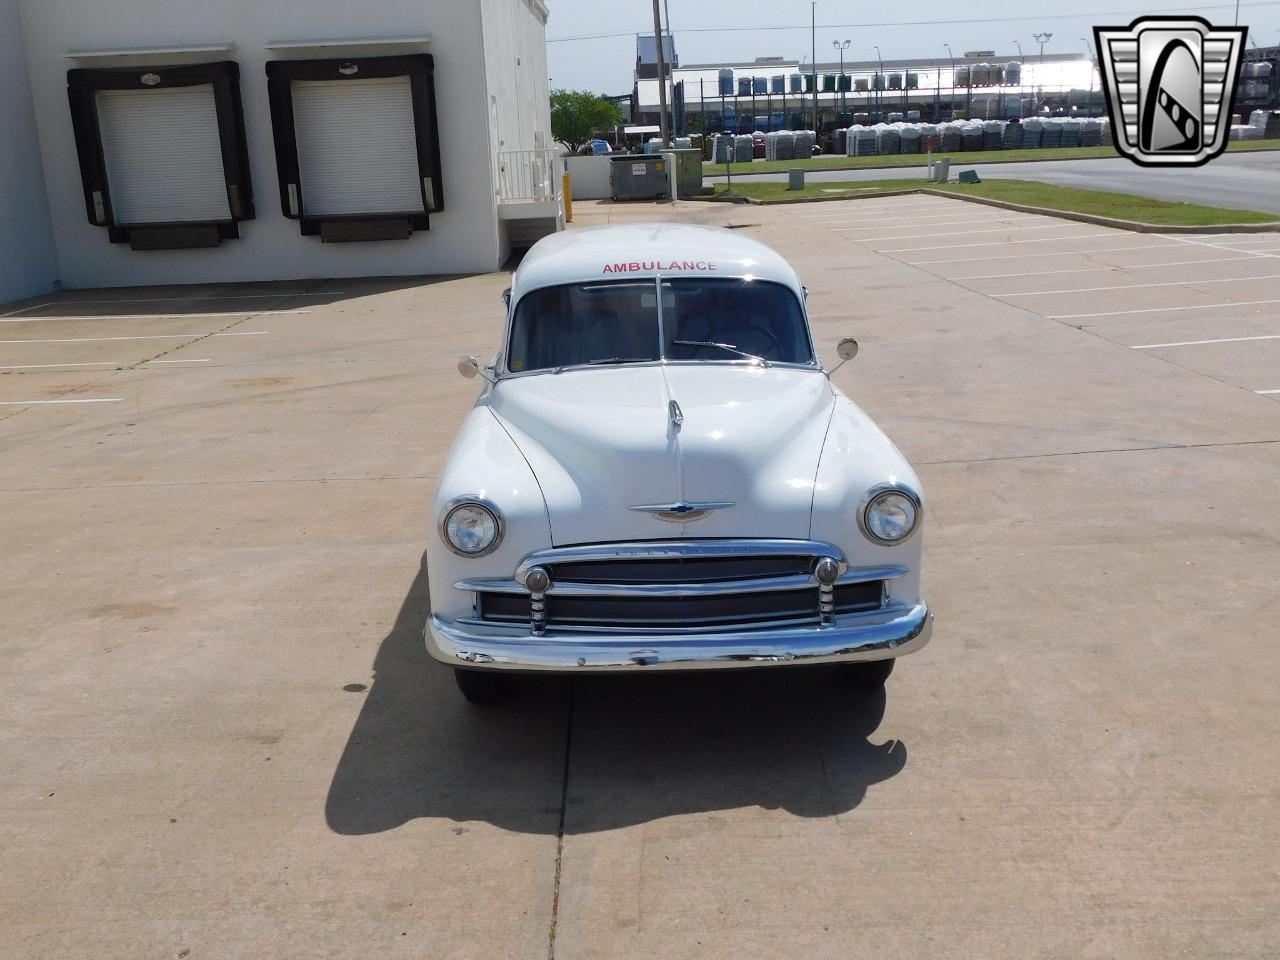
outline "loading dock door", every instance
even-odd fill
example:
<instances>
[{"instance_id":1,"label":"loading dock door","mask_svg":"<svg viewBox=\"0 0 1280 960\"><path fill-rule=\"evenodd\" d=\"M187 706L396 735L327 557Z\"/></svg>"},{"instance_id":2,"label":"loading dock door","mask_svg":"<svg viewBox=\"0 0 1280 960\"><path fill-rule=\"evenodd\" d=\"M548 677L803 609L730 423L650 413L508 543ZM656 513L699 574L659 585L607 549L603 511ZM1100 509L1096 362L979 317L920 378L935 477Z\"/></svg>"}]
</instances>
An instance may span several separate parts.
<instances>
[{"instance_id":1,"label":"loading dock door","mask_svg":"<svg viewBox=\"0 0 1280 960\"><path fill-rule=\"evenodd\" d=\"M96 94L98 117L115 223L119 225L226 221L232 219L213 84L141 90L99 90Z\"/></svg>"},{"instance_id":2,"label":"loading dock door","mask_svg":"<svg viewBox=\"0 0 1280 960\"><path fill-rule=\"evenodd\" d=\"M311 217L349 216L388 213L424 213L411 83L408 76L336 81L293 81L292 94L300 178L306 214Z\"/></svg>"}]
</instances>

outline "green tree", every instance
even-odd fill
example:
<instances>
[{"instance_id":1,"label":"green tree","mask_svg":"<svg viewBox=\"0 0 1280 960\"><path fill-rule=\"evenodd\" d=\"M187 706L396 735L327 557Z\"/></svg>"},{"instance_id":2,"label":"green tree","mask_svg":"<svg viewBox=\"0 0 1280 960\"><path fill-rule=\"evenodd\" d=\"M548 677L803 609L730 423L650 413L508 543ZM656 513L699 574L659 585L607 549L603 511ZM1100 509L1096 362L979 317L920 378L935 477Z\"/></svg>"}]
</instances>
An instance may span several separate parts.
<instances>
[{"instance_id":1,"label":"green tree","mask_svg":"<svg viewBox=\"0 0 1280 960\"><path fill-rule=\"evenodd\" d=\"M552 134L555 139L564 143L574 152L598 133L612 130L621 122L622 114L616 103L586 91L570 91L561 89L551 92L551 116Z\"/></svg>"}]
</instances>

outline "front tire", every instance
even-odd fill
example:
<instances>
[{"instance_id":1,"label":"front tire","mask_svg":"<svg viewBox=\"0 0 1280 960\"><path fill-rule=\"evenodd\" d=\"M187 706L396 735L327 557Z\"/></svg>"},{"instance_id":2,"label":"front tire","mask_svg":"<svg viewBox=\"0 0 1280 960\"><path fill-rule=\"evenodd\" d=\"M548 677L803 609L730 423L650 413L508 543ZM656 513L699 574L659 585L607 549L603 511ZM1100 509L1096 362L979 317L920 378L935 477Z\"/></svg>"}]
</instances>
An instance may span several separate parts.
<instances>
[{"instance_id":1,"label":"front tire","mask_svg":"<svg viewBox=\"0 0 1280 960\"><path fill-rule=\"evenodd\" d=\"M893 671L896 659L891 658L886 660L858 662L842 664L840 669L847 685L856 690L865 691L873 691L881 689Z\"/></svg>"},{"instance_id":2,"label":"front tire","mask_svg":"<svg viewBox=\"0 0 1280 960\"><path fill-rule=\"evenodd\" d=\"M486 671L454 669L455 681L459 690L468 702L478 705L494 703L504 698L506 691L506 678L502 675Z\"/></svg>"}]
</instances>

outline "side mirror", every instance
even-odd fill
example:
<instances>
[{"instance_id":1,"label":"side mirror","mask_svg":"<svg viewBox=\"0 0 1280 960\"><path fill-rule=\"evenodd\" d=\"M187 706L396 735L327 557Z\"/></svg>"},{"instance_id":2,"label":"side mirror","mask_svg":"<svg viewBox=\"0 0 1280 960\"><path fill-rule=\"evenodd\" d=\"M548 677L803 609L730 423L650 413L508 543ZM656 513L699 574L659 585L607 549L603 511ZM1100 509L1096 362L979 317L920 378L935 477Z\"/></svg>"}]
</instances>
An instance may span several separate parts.
<instances>
[{"instance_id":1,"label":"side mirror","mask_svg":"<svg viewBox=\"0 0 1280 960\"><path fill-rule=\"evenodd\" d=\"M837 346L837 353L840 358L840 363L827 372L827 376L829 377L846 363L855 358L859 351L859 346L855 338L849 337L845 337L840 340Z\"/></svg>"},{"instance_id":2,"label":"side mirror","mask_svg":"<svg viewBox=\"0 0 1280 960\"><path fill-rule=\"evenodd\" d=\"M464 355L458 359L457 367L458 371L461 376L466 379L471 379L477 376L480 371L480 366L476 357L471 355Z\"/></svg>"}]
</instances>

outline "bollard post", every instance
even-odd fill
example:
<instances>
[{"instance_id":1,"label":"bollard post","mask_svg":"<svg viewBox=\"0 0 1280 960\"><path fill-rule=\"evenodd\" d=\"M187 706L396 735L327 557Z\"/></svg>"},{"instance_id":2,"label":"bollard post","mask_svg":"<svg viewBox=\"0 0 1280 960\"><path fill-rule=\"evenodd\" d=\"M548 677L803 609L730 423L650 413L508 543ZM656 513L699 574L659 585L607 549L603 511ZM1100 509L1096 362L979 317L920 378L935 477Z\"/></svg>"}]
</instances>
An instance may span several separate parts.
<instances>
[{"instance_id":1,"label":"bollard post","mask_svg":"<svg viewBox=\"0 0 1280 960\"><path fill-rule=\"evenodd\" d=\"M562 191L565 219L566 223L572 222L572 205L571 182L571 173L566 169L562 178Z\"/></svg>"}]
</instances>

